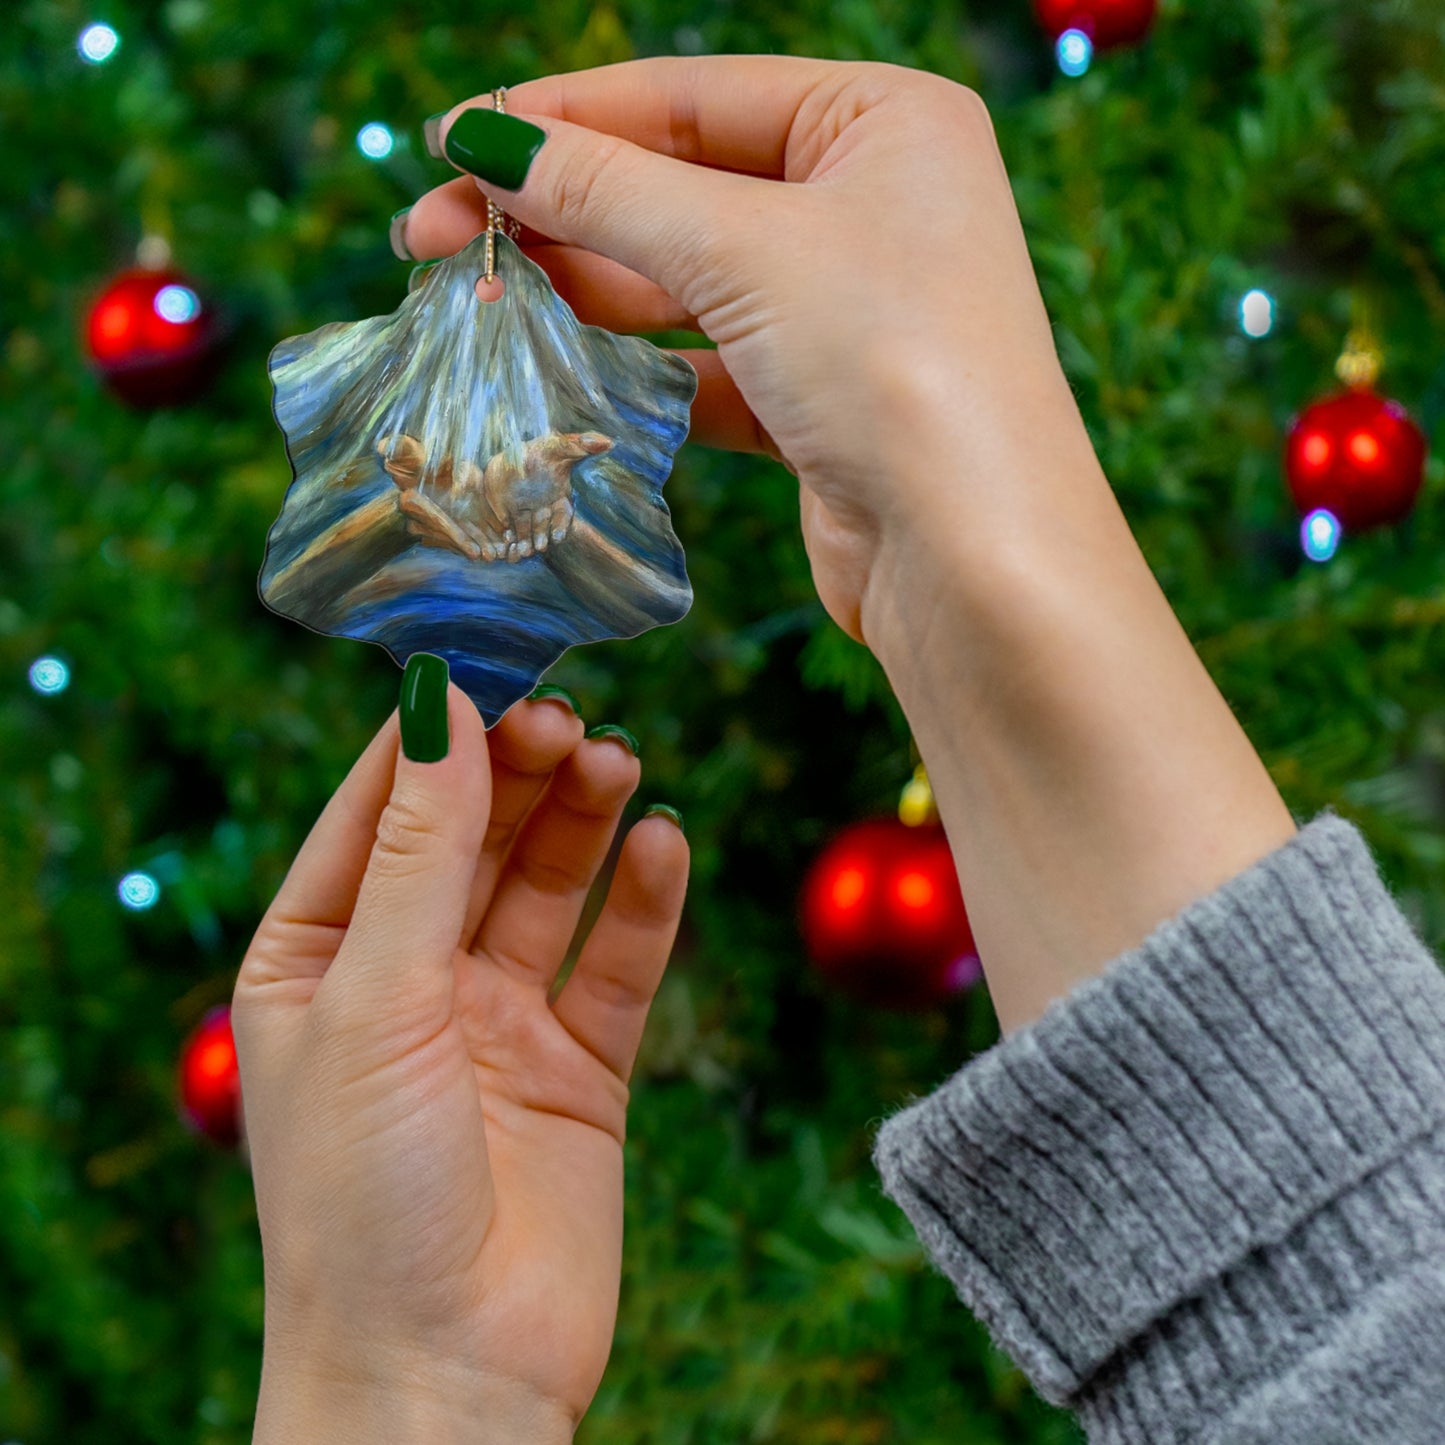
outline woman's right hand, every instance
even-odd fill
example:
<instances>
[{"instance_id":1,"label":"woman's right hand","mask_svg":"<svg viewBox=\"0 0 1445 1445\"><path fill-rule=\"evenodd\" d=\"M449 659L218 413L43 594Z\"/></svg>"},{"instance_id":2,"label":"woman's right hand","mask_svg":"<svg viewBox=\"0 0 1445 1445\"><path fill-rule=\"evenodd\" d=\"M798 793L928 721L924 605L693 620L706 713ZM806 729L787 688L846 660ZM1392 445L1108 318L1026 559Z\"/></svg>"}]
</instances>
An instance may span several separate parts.
<instances>
[{"instance_id":1,"label":"woman's right hand","mask_svg":"<svg viewBox=\"0 0 1445 1445\"><path fill-rule=\"evenodd\" d=\"M705 444L770 451L799 477L802 530L819 596L834 620L877 655L928 769L1002 1027L1018 1027L1181 909L1287 840L1295 826L1268 773L1189 643L1134 539L1095 454L1061 367L989 116L975 93L933 75L889 66L766 56L644 60L529 82L510 89L506 108L548 132L517 192L463 176L420 198L405 235L414 256L453 255L485 228L485 192L525 226L521 241L583 321L625 332L697 327L718 350L682 352L700 374L692 434ZM439 123L447 136L466 107L492 107L485 93L450 110Z\"/></svg>"},{"instance_id":2,"label":"woman's right hand","mask_svg":"<svg viewBox=\"0 0 1445 1445\"><path fill-rule=\"evenodd\" d=\"M540 125L548 135L518 192L465 175L422 196L404 222L407 246L417 258L453 255L485 228L488 195L524 225L521 244L583 321L621 332L697 329L718 349L679 351L700 373L691 435L708 445L765 452L787 465L801 483L801 525L819 595L832 617L856 640L863 639L867 592L885 552L895 576L936 540L981 528L1033 495L1036 516L1047 514L1046 476L1098 468L1057 354L987 110L975 92L931 74L887 65L762 56L643 60L526 82L507 91L507 112ZM465 108L492 106L488 92L458 105L440 120L442 138Z\"/></svg>"}]
</instances>

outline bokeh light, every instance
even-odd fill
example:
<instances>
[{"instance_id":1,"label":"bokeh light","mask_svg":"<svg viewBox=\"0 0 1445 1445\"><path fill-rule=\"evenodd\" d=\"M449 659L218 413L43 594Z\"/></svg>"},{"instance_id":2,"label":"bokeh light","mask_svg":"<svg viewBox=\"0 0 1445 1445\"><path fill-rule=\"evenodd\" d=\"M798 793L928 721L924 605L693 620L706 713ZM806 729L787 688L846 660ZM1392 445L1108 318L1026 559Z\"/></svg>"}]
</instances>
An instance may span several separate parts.
<instances>
[{"instance_id":1,"label":"bokeh light","mask_svg":"<svg viewBox=\"0 0 1445 1445\"><path fill-rule=\"evenodd\" d=\"M958 992L979 981L982 977L981 959L975 951L958 956L950 966L946 976L946 986L950 992Z\"/></svg>"},{"instance_id":2,"label":"bokeh light","mask_svg":"<svg viewBox=\"0 0 1445 1445\"><path fill-rule=\"evenodd\" d=\"M390 155L394 147L395 142L393 134L389 127L379 122L372 122L363 126L357 134L356 141L358 147L364 155L373 160L381 160Z\"/></svg>"},{"instance_id":3,"label":"bokeh light","mask_svg":"<svg viewBox=\"0 0 1445 1445\"><path fill-rule=\"evenodd\" d=\"M1301 544L1306 557L1315 562L1326 562L1335 555L1340 541L1342 529L1338 519L1326 509L1320 508L1308 513L1301 526Z\"/></svg>"},{"instance_id":4,"label":"bokeh light","mask_svg":"<svg viewBox=\"0 0 1445 1445\"><path fill-rule=\"evenodd\" d=\"M145 872L135 871L124 876L120 882L117 890L120 901L127 908L136 911L148 909L156 903L160 895L160 887L155 878Z\"/></svg>"},{"instance_id":5,"label":"bokeh light","mask_svg":"<svg viewBox=\"0 0 1445 1445\"><path fill-rule=\"evenodd\" d=\"M831 895L834 906L840 910L850 910L862 900L867 889L867 877L864 871L857 867L848 867L839 871L833 882Z\"/></svg>"},{"instance_id":6,"label":"bokeh light","mask_svg":"<svg viewBox=\"0 0 1445 1445\"><path fill-rule=\"evenodd\" d=\"M35 691L44 695L53 695L64 691L70 680L70 671L67 665L58 658L48 656L37 659L31 666L28 675L30 684Z\"/></svg>"},{"instance_id":7,"label":"bokeh light","mask_svg":"<svg viewBox=\"0 0 1445 1445\"><path fill-rule=\"evenodd\" d=\"M913 869L901 875L895 880L895 892L898 902L904 907L910 909L923 909L932 904L936 895L936 890L932 881L926 874Z\"/></svg>"},{"instance_id":8,"label":"bokeh light","mask_svg":"<svg viewBox=\"0 0 1445 1445\"><path fill-rule=\"evenodd\" d=\"M1316 431L1307 434L1303 439L1299 448L1301 464L1312 471L1323 471L1332 457L1333 448L1329 437L1321 432Z\"/></svg>"},{"instance_id":9,"label":"bokeh light","mask_svg":"<svg viewBox=\"0 0 1445 1445\"><path fill-rule=\"evenodd\" d=\"M1251 289L1242 299L1240 305L1240 326L1247 336L1258 338L1268 335L1274 325L1274 300L1268 293L1259 289Z\"/></svg>"},{"instance_id":10,"label":"bokeh light","mask_svg":"<svg viewBox=\"0 0 1445 1445\"><path fill-rule=\"evenodd\" d=\"M177 284L164 285L157 293L153 303L155 313L165 321L176 324L184 324L196 318L202 309L200 300L196 292L189 287Z\"/></svg>"},{"instance_id":11,"label":"bokeh light","mask_svg":"<svg viewBox=\"0 0 1445 1445\"><path fill-rule=\"evenodd\" d=\"M1349 437L1347 444L1347 450L1352 460L1362 467L1371 467L1379 461L1382 449L1378 438L1368 431L1358 430Z\"/></svg>"},{"instance_id":12,"label":"bokeh light","mask_svg":"<svg viewBox=\"0 0 1445 1445\"><path fill-rule=\"evenodd\" d=\"M1071 77L1081 76L1087 72L1091 64L1094 47L1089 37L1084 31L1075 28L1063 31L1056 43L1056 54L1059 67L1064 74Z\"/></svg>"},{"instance_id":13,"label":"bokeh light","mask_svg":"<svg viewBox=\"0 0 1445 1445\"><path fill-rule=\"evenodd\" d=\"M77 39L77 50L81 57L89 63L97 65L104 63L114 55L119 46L119 35L109 24L95 23L86 27Z\"/></svg>"}]
</instances>

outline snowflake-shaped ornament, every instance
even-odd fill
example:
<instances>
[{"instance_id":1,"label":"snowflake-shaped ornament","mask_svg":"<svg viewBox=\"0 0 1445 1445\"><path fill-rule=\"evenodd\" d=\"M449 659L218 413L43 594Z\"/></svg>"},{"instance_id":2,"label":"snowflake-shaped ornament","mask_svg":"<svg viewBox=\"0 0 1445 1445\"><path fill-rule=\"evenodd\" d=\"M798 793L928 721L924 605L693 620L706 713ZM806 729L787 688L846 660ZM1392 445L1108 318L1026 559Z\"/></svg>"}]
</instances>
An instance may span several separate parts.
<instances>
[{"instance_id":1,"label":"snowflake-shaped ornament","mask_svg":"<svg viewBox=\"0 0 1445 1445\"><path fill-rule=\"evenodd\" d=\"M473 288L483 269L485 234L434 268L390 316L328 325L278 344L269 358L276 419L285 437L294 478L268 536L258 591L269 608L322 633L379 643L401 666L417 650L441 655L490 727L569 646L609 638L626 638L682 618L693 601L684 556L661 491L686 432L698 376L689 365L643 340L581 324L541 271L503 233L495 235L495 271L505 286L500 300L480 303Z\"/></svg>"}]
</instances>

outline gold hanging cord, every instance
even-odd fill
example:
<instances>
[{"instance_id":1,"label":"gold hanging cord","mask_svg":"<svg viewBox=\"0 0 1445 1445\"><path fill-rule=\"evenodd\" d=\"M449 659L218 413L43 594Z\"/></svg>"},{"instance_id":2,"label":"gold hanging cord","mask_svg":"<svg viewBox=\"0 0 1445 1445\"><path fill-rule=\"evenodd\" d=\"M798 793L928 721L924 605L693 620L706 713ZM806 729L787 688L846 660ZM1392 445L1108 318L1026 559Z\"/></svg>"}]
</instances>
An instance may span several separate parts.
<instances>
[{"instance_id":1,"label":"gold hanging cord","mask_svg":"<svg viewBox=\"0 0 1445 1445\"><path fill-rule=\"evenodd\" d=\"M504 211L488 198L487 206L488 212L485 253L485 280L489 285L495 278L495 238L497 230L501 230L515 241L520 233L519 223L507 216ZM492 93L493 107L496 112L505 114L506 87L498 87Z\"/></svg>"}]
</instances>

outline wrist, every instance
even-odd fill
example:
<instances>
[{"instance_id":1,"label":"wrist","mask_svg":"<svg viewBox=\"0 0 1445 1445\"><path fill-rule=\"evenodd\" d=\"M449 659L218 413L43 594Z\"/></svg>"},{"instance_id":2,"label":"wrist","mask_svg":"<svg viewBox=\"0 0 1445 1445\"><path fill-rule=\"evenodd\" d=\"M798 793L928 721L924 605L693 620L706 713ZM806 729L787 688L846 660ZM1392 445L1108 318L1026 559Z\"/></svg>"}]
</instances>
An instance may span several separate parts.
<instances>
[{"instance_id":1,"label":"wrist","mask_svg":"<svg viewBox=\"0 0 1445 1445\"><path fill-rule=\"evenodd\" d=\"M1062 371L1034 367L1019 381L977 386L958 362L935 356L910 365L879 363L880 414L887 416L890 507L878 518L877 545L860 602L860 630L902 697L920 669L926 680L938 672L939 641L957 666L986 665L989 627L1007 622L1023 592L1039 587L1088 555L1116 571L1123 562L1149 572L1093 448ZM920 647L921 624L943 628L929 651Z\"/></svg>"},{"instance_id":2,"label":"wrist","mask_svg":"<svg viewBox=\"0 0 1445 1445\"><path fill-rule=\"evenodd\" d=\"M279 1358L270 1348L265 1352L253 1434L253 1445L287 1445L304 1440L309 1445L387 1445L424 1440L429 1445L570 1445L576 1426L563 1409L520 1382L498 1380L478 1372L429 1360L392 1359L388 1365L357 1369L309 1351L306 1359Z\"/></svg>"},{"instance_id":3,"label":"wrist","mask_svg":"<svg viewBox=\"0 0 1445 1445\"><path fill-rule=\"evenodd\" d=\"M942 452L915 449L905 464L925 469L899 483L898 496L931 502L908 524L883 529L860 609L860 630L887 673L921 752L958 867L971 924L1001 1025L1007 1034L1138 943L1160 924L1288 840L1295 826L1266 769L1197 655L1141 553L1096 459L1063 437L1045 437L1033 451L996 435L983 439L999 468L982 487L976 474L955 485L946 506L927 470L942 465ZM977 439L959 447L971 467L980 455Z\"/></svg>"}]
</instances>

